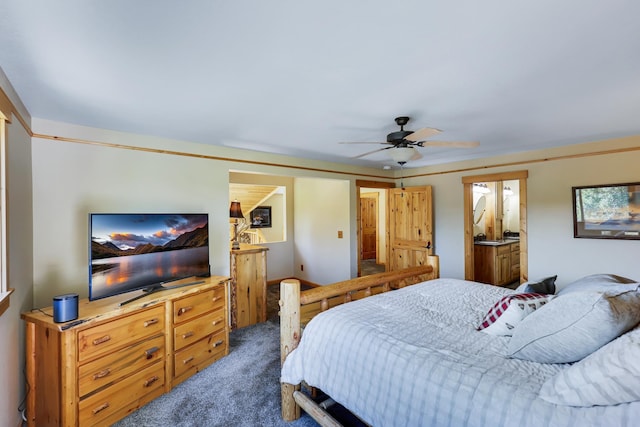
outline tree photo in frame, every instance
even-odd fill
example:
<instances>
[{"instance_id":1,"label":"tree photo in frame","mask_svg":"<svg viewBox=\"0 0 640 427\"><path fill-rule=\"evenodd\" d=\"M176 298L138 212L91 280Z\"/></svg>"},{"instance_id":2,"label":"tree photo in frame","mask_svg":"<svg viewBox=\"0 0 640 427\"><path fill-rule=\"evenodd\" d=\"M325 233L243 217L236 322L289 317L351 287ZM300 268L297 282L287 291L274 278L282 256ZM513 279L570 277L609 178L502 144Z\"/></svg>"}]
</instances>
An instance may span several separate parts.
<instances>
[{"instance_id":1,"label":"tree photo in frame","mask_svg":"<svg viewBox=\"0 0 640 427\"><path fill-rule=\"evenodd\" d=\"M640 183L627 183L623 184L616 184L572 187L574 227L574 238L624 239L640 239Z\"/></svg>"},{"instance_id":2,"label":"tree photo in frame","mask_svg":"<svg viewBox=\"0 0 640 427\"><path fill-rule=\"evenodd\" d=\"M271 214L271 206L258 206L250 212L250 217L251 221L250 228L268 228L272 227Z\"/></svg>"}]
</instances>

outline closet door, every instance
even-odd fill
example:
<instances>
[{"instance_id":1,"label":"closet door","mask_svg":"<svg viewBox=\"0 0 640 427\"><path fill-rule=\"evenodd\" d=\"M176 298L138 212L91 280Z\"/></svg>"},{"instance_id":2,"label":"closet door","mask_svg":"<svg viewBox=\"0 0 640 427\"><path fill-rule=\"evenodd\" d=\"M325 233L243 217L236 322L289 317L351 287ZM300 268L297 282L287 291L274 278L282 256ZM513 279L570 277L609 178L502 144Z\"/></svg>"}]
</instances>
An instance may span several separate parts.
<instances>
[{"instance_id":1,"label":"closet door","mask_svg":"<svg viewBox=\"0 0 640 427\"><path fill-rule=\"evenodd\" d=\"M430 185L421 187L395 188L389 190L389 259L388 263L390 271L427 264L427 256L433 254L432 203L432 189Z\"/></svg>"}]
</instances>

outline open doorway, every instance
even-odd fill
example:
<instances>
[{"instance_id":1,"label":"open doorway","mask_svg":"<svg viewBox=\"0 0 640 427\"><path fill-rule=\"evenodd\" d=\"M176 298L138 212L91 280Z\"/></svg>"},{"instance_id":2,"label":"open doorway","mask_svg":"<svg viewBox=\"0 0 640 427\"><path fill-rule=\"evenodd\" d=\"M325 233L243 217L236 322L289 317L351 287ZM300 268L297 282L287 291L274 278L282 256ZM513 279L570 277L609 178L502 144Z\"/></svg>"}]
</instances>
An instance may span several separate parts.
<instances>
[{"instance_id":1,"label":"open doorway","mask_svg":"<svg viewBox=\"0 0 640 427\"><path fill-rule=\"evenodd\" d=\"M358 255L358 276L364 276L386 271L387 245L387 188L394 188L392 183L366 181L357 180L356 184L357 192L357 209L358 239L357 247Z\"/></svg>"},{"instance_id":2,"label":"open doorway","mask_svg":"<svg viewBox=\"0 0 640 427\"><path fill-rule=\"evenodd\" d=\"M489 283L500 286L522 283L528 280L527 194L527 183L528 171L520 171L463 177L464 191L465 263L465 279Z\"/></svg>"},{"instance_id":3,"label":"open doorway","mask_svg":"<svg viewBox=\"0 0 640 427\"><path fill-rule=\"evenodd\" d=\"M386 241L385 234L386 212L386 189L360 188L360 213L359 228L361 235L359 253L360 251L360 270L362 276L383 272L385 271L386 255Z\"/></svg>"}]
</instances>

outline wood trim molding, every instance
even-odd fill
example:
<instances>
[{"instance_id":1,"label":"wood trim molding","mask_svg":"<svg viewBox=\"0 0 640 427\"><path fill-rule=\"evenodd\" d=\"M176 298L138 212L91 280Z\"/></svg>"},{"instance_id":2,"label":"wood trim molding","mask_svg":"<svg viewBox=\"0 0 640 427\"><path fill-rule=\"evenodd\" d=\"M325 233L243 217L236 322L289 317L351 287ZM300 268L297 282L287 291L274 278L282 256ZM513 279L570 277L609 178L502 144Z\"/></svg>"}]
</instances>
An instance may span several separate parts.
<instances>
[{"instance_id":1,"label":"wood trim molding","mask_svg":"<svg viewBox=\"0 0 640 427\"><path fill-rule=\"evenodd\" d=\"M528 170L521 170L519 171L505 172L499 173L462 177L462 182L465 184L471 184L475 182L489 182L511 180L517 180L524 179L528 178Z\"/></svg>"},{"instance_id":2,"label":"wood trim molding","mask_svg":"<svg viewBox=\"0 0 640 427\"><path fill-rule=\"evenodd\" d=\"M258 161L228 157L217 156L171 150L132 146L121 144L80 139L33 133L32 137L36 138L75 143L128 150L145 152L180 156L239 163L278 167L301 170L339 174L354 176L360 176L385 179L387 177L380 175L361 173L310 167L289 164Z\"/></svg>"},{"instance_id":3,"label":"wood trim molding","mask_svg":"<svg viewBox=\"0 0 640 427\"><path fill-rule=\"evenodd\" d=\"M15 116L28 134L29 136L33 136L30 126L14 105L6 94L4 90L0 86L0 112L4 113L6 122L11 124L12 120L12 116Z\"/></svg>"},{"instance_id":4,"label":"wood trim molding","mask_svg":"<svg viewBox=\"0 0 640 427\"><path fill-rule=\"evenodd\" d=\"M362 180L358 180L360 179L356 180L356 186L358 187L373 188L395 188L395 183L393 182L372 181Z\"/></svg>"}]
</instances>

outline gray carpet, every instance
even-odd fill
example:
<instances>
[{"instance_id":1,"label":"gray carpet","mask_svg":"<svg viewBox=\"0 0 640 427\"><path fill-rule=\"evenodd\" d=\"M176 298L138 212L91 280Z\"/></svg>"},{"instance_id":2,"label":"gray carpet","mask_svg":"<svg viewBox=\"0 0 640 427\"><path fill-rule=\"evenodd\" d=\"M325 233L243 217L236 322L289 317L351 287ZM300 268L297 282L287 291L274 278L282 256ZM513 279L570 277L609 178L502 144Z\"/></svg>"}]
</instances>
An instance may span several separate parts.
<instances>
[{"instance_id":1,"label":"gray carpet","mask_svg":"<svg viewBox=\"0 0 640 427\"><path fill-rule=\"evenodd\" d=\"M307 414L293 423L286 423L280 417L280 395L279 326L277 317L266 322L233 331L230 335L230 354L176 387L169 393L159 397L114 425L118 427L187 426L274 426L307 427L318 426Z\"/></svg>"}]
</instances>

